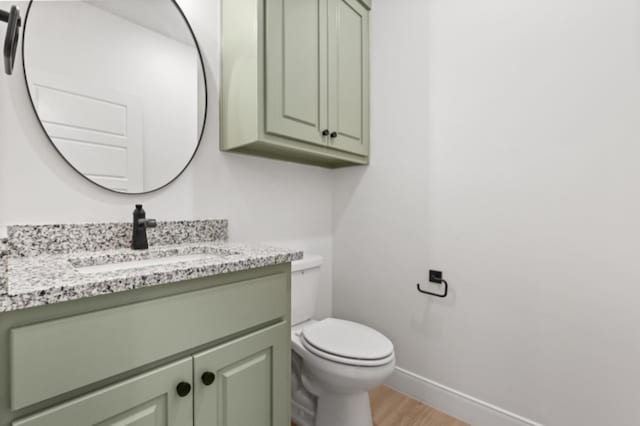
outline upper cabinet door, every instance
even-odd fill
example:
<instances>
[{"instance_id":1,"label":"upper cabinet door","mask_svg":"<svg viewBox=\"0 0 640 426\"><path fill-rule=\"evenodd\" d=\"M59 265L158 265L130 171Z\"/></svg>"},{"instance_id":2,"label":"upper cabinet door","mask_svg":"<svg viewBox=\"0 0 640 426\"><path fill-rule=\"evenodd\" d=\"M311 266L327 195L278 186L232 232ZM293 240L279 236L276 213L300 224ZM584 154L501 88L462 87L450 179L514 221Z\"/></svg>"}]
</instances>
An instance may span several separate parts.
<instances>
[{"instance_id":1,"label":"upper cabinet door","mask_svg":"<svg viewBox=\"0 0 640 426\"><path fill-rule=\"evenodd\" d=\"M286 322L276 325L222 345L194 356L195 398L194 402L195 414L195 426L282 426L290 424L290 328Z\"/></svg>"},{"instance_id":2,"label":"upper cabinet door","mask_svg":"<svg viewBox=\"0 0 640 426\"><path fill-rule=\"evenodd\" d=\"M329 0L329 6L329 48L328 56L329 60L329 92L330 130L338 134L331 138L329 143L332 148L362 155L368 155L369 146L369 11L357 0Z\"/></svg>"},{"instance_id":3,"label":"upper cabinet door","mask_svg":"<svg viewBox=\"0 0 640 426\"><path fill-rule=\"evenodd\" d=\"M327 4L326 0L265 0L266 42L266 80L266 132L281 136L315 144L326 145L328 139L321 134L327 127L327 77L325 60L326 56L326 30Z\"/></svg>"},{"instance_id":4,"label":"upper cabinet door","mask_svg":"<svg viewBox=\"0 0 640 426\"><path fill-rule=\"evenodd\" d=\"M187 393L181 388L182 397L178 394L177 385L184 381L182 386L191 385L192 373L192 359L188 358L87 395L22 420L14 421L13 426L135 426L139 425L152 426L184 426L193 424L193 399L191 390Z\"/></svg>"}]
</instances>

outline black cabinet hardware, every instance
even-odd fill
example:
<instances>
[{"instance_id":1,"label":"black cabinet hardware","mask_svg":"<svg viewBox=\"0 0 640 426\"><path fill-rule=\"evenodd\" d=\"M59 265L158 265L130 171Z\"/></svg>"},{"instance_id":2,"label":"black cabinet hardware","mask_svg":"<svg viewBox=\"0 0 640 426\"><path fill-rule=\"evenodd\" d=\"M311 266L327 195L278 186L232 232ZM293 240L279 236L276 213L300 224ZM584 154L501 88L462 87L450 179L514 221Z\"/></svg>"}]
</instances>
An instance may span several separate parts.
<instances>
[{"instance_id":1,"label":"black cabinet hardware","mask_svg":"<svg viewBox=\"0 0 640 426\"><path fill-rule=\"evenodd\" d=\"M322 136L327 137L325 136L329 136L330 133L328 129L326 129L322 131Z\"/></svg>"},{"instance_id":2,"label":"black cabinet hardware","mask_svg":"<svg viewBox=\"0 0 640 426\"><path fill-rule=\"evenodd\" d=\"M189 383L185 382L180 382L177 386L176 391L177 389L177 394L181 397L185 397L189 394L191 390L191 386Z\"/></svg>"},{"instance_id":3,"label":"black cabinet hardware","mask_svg":"<svg viewBox=\"0 0 640 426\"><path fill-rule=\"evenodd\" d=\"M338 134L338 133L334 131L334 133L333 131L330 135L330 137L334 139L337 138Z\"/></svg>"},{"instance_id":4,"label":"black cabinet hardware","mask_svg":"<svg viewBox=\"0 0 640 426\"><path fill-rule=\"evenodd\" d=\"M215 377L216 377L214 373L210 372L206 371L208 372L203 373L201 377L202 382L205 386L209 386L210 385L215 381Z\"/></svg>"}]
</instances>

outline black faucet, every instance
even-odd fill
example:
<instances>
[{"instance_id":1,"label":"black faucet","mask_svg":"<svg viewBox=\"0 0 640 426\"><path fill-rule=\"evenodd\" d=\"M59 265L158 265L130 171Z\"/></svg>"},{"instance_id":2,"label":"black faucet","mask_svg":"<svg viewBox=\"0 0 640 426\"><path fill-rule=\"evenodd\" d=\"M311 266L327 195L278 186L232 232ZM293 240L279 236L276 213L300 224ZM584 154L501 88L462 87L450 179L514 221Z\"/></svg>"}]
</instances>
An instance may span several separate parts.
<instances>
[{"instance_id":1,"label":"black faucet","mask_svg":"<svg viewBox=\"0 0 640 426\"><path fill-rule=\"evenodd\" d=\"M158 225L155 219L146 219L146 214L141 204L137 204L133 214L133 228L132 249L137 250L144 250L149 248L148 243L146 230L149 228L154 228Z\"/></svg>"}]
</instances>

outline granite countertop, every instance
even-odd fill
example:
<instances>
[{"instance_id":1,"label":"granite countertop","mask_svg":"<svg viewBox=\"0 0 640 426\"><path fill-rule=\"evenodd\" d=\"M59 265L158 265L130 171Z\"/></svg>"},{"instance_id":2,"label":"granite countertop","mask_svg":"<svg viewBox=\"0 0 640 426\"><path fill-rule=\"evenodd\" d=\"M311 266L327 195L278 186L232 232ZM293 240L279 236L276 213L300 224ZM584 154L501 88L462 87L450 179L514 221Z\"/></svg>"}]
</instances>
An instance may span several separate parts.
<instances>
[{"instance_id":1,"label":"granite countertop","mask_svg":"<svg viewBox=\"0 0 640 426\"><path fill-rule=\"evenodd\" d=\"M285 263L301 259L304 254L300 251L266 246L258 244L227 243L227 221L195 221L191 222L160 222L157 230L149 230L150 249L142 251L128 248L130 224L104 224L25 226L8 228L9 240L0 240L0 313L101 295L229 273ZM129 264L124 268L104 270L103 265L138 261L142 264ZM166 264L144 265L144 261L154 263L163 258L172 258Z\"/></svg>"}]
</instances>

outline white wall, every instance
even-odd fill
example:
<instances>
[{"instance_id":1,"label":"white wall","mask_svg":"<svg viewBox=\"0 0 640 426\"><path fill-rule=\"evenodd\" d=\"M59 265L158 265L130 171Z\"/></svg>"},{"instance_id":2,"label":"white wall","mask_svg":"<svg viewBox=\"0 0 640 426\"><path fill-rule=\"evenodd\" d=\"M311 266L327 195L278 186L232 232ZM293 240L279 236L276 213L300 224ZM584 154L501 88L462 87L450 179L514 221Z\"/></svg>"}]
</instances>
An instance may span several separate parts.
<instances>
[{"instance_id":1,"label":"white wall","mask_svg":"<svg viewBox=\"0 0 640 426\"><path fill-rule=\"evenodd\" d=\"M320 311L325 315L330 312L331 294L331 213L332 191L329 170L269 160L222 153L218 151L218 131L219 1L179 0L192 24L205 58L210 98L207 126L201 147L191 166L179 180L167 188L156 193L140 196L117 195L96 187L76 174L56 152L39 128L28 100L19 57L14 76L0 76L0 197L0 225L24 223L60 223L98 221L129 221L136 202L144 203L149 216L161 220L216 218L229 218L231 239L238 241L285 241L289 244L325 256L325 263ZM17 2L22 11L26 11L26 2ZM9 2L0 2L0 8L6 8Z\"/></svg>"},{"instance_id":2,"label":"white wall","mask_svg":"<svg viewBox=\"0 0 640 426\"><path fill-rule=\"evenodd\" d=\"M640 425L637 385L640 381L640 261L640 200L637 189L640 176L640 2L636 0L376 0L372 18L372 158L370 168L343 170L335 174L334 221L334 314L370 324L385 332L396 344L399 366L413 373L542 424L558 426ZM443 269L453 292L445 301L417 294L415 283L426 281L427 268ZM495 426L498 421L476 421L475 425Z\"/></svg>"},{"instance_id":3,"label":"white wall","mask_svg":"<svg viewBox=\"0 0 640 426\"><path fill-rule=\"evenodd\" d=\"M33 6L28 21L26 52L27 74L33 84L34 70L69 82L66 89L96 87L105 92L135 98L142 106L143 163L138 166L144 170L143 177L145 191L156 189L171 181L185 166L191 158L197 145L200 129L198 113L198 78L199 58L195 44L188 45L84 2L46 1ZM188 29L176 9L167 26ZM69 16L73 16L74 25L69 25Z\"/></svg>"}]
</instances>

